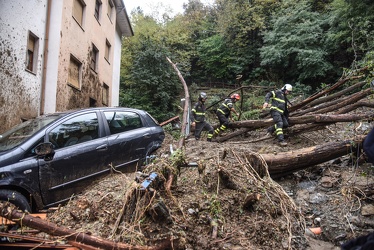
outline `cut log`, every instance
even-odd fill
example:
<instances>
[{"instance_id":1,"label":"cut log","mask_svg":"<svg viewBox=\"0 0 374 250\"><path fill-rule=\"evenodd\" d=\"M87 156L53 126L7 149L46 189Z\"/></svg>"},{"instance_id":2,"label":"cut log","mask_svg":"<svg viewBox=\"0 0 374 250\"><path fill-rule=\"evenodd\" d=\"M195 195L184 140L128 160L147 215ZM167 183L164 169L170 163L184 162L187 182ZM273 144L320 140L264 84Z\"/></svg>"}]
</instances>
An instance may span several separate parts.
<instances>
[{"instance_id":1,"label":"cut log","mask_svg":"<svg viewBox=\"0 0 374 250\"><path fill-rule=\"evenodd\" d=\"M291 107L290 107L289 111L291 112L300 108L325 95L328 93L329 93L341 86L345 83L350 80L359 79L363 77L364 76L351 76L340 80L332 86L331 87L316 94L293 106ZM367 69L367 67L360 69L357 71L359 72L363 71Z\"/></svg>"},{"instance_id":2,"label":"cut log","mask_svg":"<svg viewBox=\"0 0 374 250\"><path fill-rule=\"evenodd\" d=\"M332 105L328 107L318 110L318 113L323 114L330 112L336 111L341 108L351 105L366 97L371 94L372 94L372 89L369 88L362 91L356 93L350 96L344 100L340 102L339 101L336 105Z\"/></svg>"},{"instance_id":3,"label":"cut log","mask_svg":"<svg viewBox=\"0 0 374 250\"><path fill-rule=\"evenodd\" d=\"M360 107L369 107L373 108L374 106L374 101L370 100L371 101L361 100L351 105L344 107L340 109L335 113L340 114L345 114L356 109Z\"/></svg>"},{"instance_id":4,"label":"cut log","mask_svg":"<svg viewBox=\"0 0 374 250\"><path fill-rule=\"evenodd\" d=\"M308 109L310 107L316 106L323 103L329 102L333 100L351 92L362 87L366 84L367 84L366 81L361 81L343 90L333 94L323 97L311 102L307 105Z\"/></svg>"},{"instance_id":5,"label":"cut log","mask_svg":"<svg viewBox=\"0 0 374 250\"><path fill-rule=\"evenodd\" d=\"M372 117L372 114L368 113L362 114L352 114L324 115L320 114L310 115L295 117L290 117L288 122L292 125L293 124L320 123L325 123L344 122L348 122L368 119ZM255 129L270 126L274 124L273 119L268 119L264 120L250 120L234 122L231 125L232 128L251 128ZM243 130L240 132L235 132L241 134L249 130Z\"/></svg>"},{"instance_id":6,"label":"cut log","mask_svg":"<svg viewBox=\"0 0 374 250\"><path fill-rule=\"evenodd\" d=\"M85 244L103 249L128 249L137 250L164 249L170 246L170 242L168 239L158 246L149 247L147 246L135 246L124 243L120 243L89 235L81 232L77 232L73 230L64 227L60 227L48 221L20 212L12 208L11 204L4 202L0 202L0 215L10 220L17 221L22 220L22 224L31 228L37 229L44 232L54 236L64 236L68 240L77 242Z\"/></svg>"},{"instance_id":7,"label":"cut log","mask_svg":"<svg viewBox=\"0 0 374 250\"><path fill-rule=\"evenodd\" d=\"M307 109L296 112L291 113L290 116L299 116L304 115L310 113L317 113L324 114L330 112L336 111L341 108L344 107L354 104L372 93L372 90L369 88L364 90L345 97L321 104L322 105L312 107Z\"/></svg>"},{"instance_id":8,"label":"cut log","mask_svg":"<svg viewBox=\"0 0 374 250\"><path fill-rule=\"evenodd\" d=\"M364 139L362 138L354 141L349 140L338 142L334 142L302 149L290 151L282 153L274 154L263 154L261 155L266 162L268 166L268 170L270 174L273 178L284 176L296 171L309 167L314 166L327 161L332 160L337 158L351 153L355 151L357 146L362 144Z\"/></svg>"}]
</instances>

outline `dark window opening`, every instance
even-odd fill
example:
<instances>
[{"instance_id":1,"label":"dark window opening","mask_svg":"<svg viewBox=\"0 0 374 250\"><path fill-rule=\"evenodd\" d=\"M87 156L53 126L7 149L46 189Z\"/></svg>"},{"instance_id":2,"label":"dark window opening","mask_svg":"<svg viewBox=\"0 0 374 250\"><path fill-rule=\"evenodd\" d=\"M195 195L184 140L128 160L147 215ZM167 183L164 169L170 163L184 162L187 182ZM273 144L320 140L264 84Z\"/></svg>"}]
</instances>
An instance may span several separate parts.
<instances>
[{"instance_id":1,"label":"dark window opening","mask_svg":"<svg viewBox=\"0 0 374 250\"><path fill-rule=\"evenodd\" d=\"M91 98L89 100L89 107L97 107L97 101L95 99Z\"/></svg>"}]
</instances>

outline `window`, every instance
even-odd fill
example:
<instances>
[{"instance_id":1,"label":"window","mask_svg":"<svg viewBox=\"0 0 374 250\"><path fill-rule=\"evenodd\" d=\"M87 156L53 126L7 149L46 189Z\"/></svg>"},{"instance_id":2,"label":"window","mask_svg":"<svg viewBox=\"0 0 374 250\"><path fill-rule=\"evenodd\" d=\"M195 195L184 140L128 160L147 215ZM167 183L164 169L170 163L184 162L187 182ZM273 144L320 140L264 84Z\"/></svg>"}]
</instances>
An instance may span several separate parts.
<instances>
[{"instance_id":1,"label":"window","mask_svg":"<svg viewBox=\"0 0 374 250\"><path fill-rule=\"evenodd\" d=\"M95 11L94 15L95 17L98 21L100 20L100 16L101 6L102 4L100 0L96 0L95 3Z\"/></svg>"},{"instance_id":2,"label":"window","mask_svg":"<svg viewBox=\"0 0 374 250\"><path fill-rule=\"evenodd\" d=\"M71 55L70 58L69 70L68 75L68 84L69 84L78 89L80 88L81 74L81 69L82 65L75 57Z\"/></svg>"},{"instance_id":3,"label":"window","mask_svg":"<svg viewBox=\"0 0 374 250\"><path fill-rule=\"evenodd\" d=\"M26 64L26 69L31 72L36 73L36 69L38 52L38 47L39 39L35 35L30 32L29 31L27 47Z\"/></svg>"},{"instance_id":4,"label":"window","mask_svg":"<svg viewBox=\"0 0 374 250\"><path fill-rule=\"evenodd\" d=\"M115 134L124 132L132 130L143 127L141 119L139 115L135 113L131 112L125 112L122 111L118 112L104 112L107 121L110 129L111 134Z\"/></svg>"},{"instance_id":5,"label":"window","mask_svg":"<svg viewBox=\"0 0 374 250\"><path fill-rule=\"evenodd\" d=\"M112 17L114 8L114 4L113 4L112 0L108 0L108 16L111 21L112 21Z\"/></svg>"},{"instance_id":6,"label":"window","mask_svg":"<svg viewBox=\"0 0 374 250\"><path fill-rule=\"evenodd\" d=\"M92 44L91 58L91 62L90 66L92 70L97 71L98 63L98 59L99 51L96 46Z\"/></svg>"},{"instance_id":7,"label":"window","mask_svg":"<svg viewBox=\"0 0 374 250\"><path fill-rule=\"evenodd\" d=\"M106 41L105 54L104 58L109 62L109 58L111 47L111 45L107 39Z\"/></svg>"},{"instance_id":8,"label":"window","mask_svg":"<svg viewBox=\"0 0 374 250\"><path fill-rule=\"evenodd\" d=\"M96 99L90 97L89 100L89 107L97 107L97 103Z\"/></svg>"},{"instance_id":9,"label":"window","mask_svg":"<svg viewBox=\"0 0 374 250\"><path fill-rule=\"evenodd\" d=\"M73 7L73 18L77 21L80 26L83 26L83 20L85 8L85 5L83 1L81 0L74 0Z\"/></svg>"},{"instance_id":10,"label":"window","mask_svg":"<svg viewBox=\"0 0 374 250\"><path fill-rule=\"evenodd\" d=\"M107 106L108 106L109 94L109 86L104 83L103 82L102 95L102 103Z\"/></svg>"},{"instance_id":11,"label":"window","mask_svg":"<svg viewBox=\"0 0 374 250\"><path fill-rule=\"evenodd\" d=\"M50 132L49 133L49 141L57 148L62 148L70 146L92 140L98 138L98 134L99 128L98 121L96 113L88 113L90 114L85 114L77 116L59 125Z\"/></svg>"}]
</instances>

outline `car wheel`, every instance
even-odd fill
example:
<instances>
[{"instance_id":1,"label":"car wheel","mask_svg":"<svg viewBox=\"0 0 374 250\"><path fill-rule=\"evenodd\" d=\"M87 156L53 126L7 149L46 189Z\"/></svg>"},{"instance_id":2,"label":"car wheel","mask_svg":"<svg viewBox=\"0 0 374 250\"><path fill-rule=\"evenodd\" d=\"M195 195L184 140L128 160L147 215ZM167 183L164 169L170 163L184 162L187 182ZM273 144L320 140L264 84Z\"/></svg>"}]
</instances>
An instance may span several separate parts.
<instances>
[{"instance_id":1,"label":"car wheel","mask_svg":"<svg viewBox=\"0 0 374 250\"><path fill-rule=\"evenodd\" d=\"M16 191L8 190L0 190L0 201L8 201L13 204L21 210L31 212L31 209L30 204L29 204L27 199L20 193Z\"/></svg>"}]
</instances>

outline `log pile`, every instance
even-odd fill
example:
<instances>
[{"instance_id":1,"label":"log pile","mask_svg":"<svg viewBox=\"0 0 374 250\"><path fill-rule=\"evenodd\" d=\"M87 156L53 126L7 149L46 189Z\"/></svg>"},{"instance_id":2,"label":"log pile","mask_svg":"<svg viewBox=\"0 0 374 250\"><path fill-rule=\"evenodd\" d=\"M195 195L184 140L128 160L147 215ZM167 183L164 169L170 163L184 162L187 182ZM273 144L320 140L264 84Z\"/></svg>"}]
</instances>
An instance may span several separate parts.
<instances>
[{"instance_id":1,"label":"log pile","mask_svg":"<svg viewBox=\"0 0 374 250\"><path fill-rule=\"evenodd\" d=\"M374 107L374 101L367 97L373 94L373 88L368 81L364 81L366 68L356 71L340 80L331 86L309 97L304 100L289 107L290 115L289 119L290 127L284 131L291 137L296 135L326 128L326 126L342 122L346 123L371 121L373 118L372 112L369 108ZM304 168L316 165L354 152L360 149L365 137L361 135L349 140L334 142L307 148L274 154L263 154L262 156L269 166L269 172L273 178L294 172ZM269 113L264 111L260 116L263 119L255 120L251 120L237 121L230 124L233 131L225 135L215 139L216 142L224 142L236 137L260 129L262 130L274 124L272 118L270 118ZM253 143L274 138L275 137L267 135L250 141L244 141L244 143ZM243 143L242 141L231 143Z\"/></svg>"}]
</instances>

